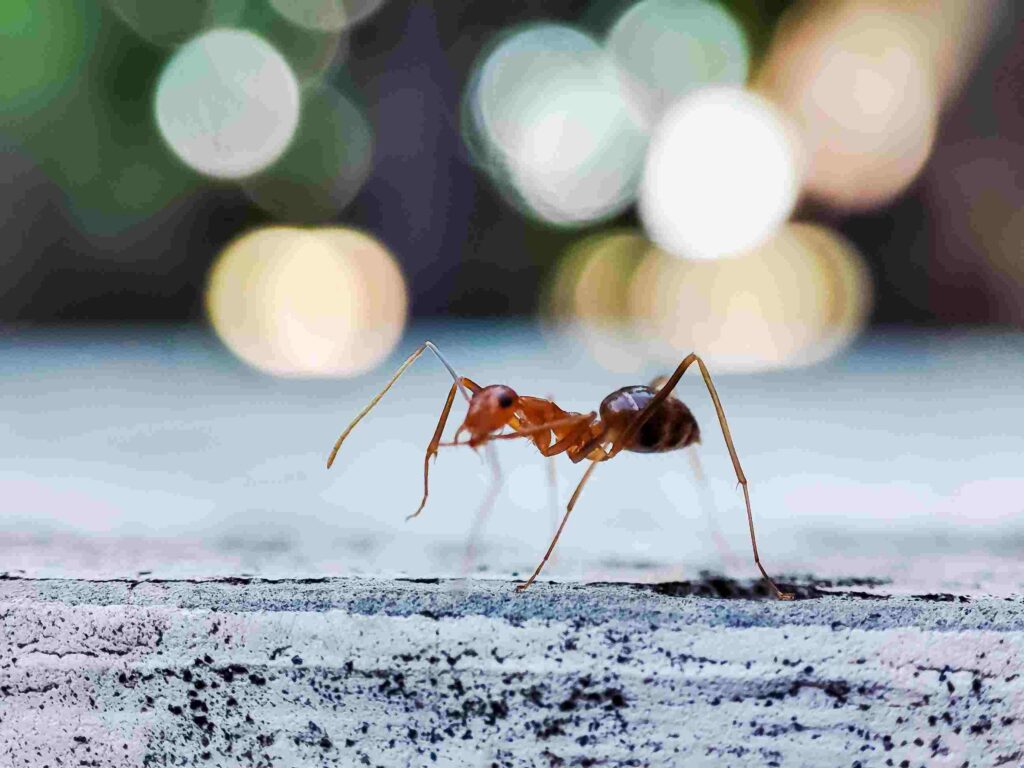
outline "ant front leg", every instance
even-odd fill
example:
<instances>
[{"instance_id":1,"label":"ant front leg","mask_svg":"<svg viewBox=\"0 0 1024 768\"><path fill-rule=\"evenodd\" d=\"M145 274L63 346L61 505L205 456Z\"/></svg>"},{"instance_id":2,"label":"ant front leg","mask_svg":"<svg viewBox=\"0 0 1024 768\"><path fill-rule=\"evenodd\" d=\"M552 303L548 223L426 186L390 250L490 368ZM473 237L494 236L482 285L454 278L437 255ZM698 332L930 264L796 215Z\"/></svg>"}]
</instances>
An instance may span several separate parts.
<instances>
[{"instance_id":1,"label":"ant front leg","mask_svg":"<svg viewBox=\"0 0 1024 768\"><path fill-rule=\"evenodd\" d=\"M743 472L732 438L725 414L710 374L701 358L691 353L681 363L653 398L614 442L611 451L612 456L627 446L640 429L675 388L685 372L693 363L697 364L714 406L738 482L742 488L745 504L749 531L755 563L763 577L777 598L783 600L792 600L795 595L780 590L762 565L759 557L747 480Z\"/></svg>"},{"instance_id":2,"label":"ant front leg","mask_svg":"<svg viewBox=\"0 0 1024 768\"><path fill-rule=\"evenodd\" d=\"M456 380L453 384L449 392L433 436L427 448L424 460L424 493L420 504L416 511L408 516L405 520L409 520L418 516L424 508L429 494L429 468L431 458L437 455L442 435L448 419L456 395L461 384L465 386L466 380L462 378L462 381Z\"/></svg>"},{"instance_id":3,"label":"ant front leg","mask_svg":"<svg viewBox=\"0 0 1024 768\"><path fill-rule=\"evenodd\" d=\"M431 457L436 457L441 442L441 438L452 408L456 392L462 387L473 393L480 391L480 386L465 377L458 377L453 383L442 411L432 439L427 448L424 460L424 494L418 509L405 519L408 520L417 517L425 507L429 491L429 466Z\"/></svg>"}]
</instances>

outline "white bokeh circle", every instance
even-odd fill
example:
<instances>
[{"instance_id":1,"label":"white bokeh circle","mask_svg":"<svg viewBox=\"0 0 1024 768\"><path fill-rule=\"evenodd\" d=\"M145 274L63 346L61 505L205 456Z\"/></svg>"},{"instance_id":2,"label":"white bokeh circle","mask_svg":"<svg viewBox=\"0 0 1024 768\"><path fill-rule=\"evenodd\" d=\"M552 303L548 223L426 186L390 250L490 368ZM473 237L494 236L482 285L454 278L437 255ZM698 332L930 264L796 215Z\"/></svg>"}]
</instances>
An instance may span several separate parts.
<instances>
[{"instance_id":1,"label":"white bokeh circle","mask_svg":"<svg viewBox=\"0 0 1024 768\"><path fill-rule=\"evenodd\" d=\"M469 143L477 152L477 158L507 199L526 213L554 225L577 226L612 217L630 205L635 197L648 135L628 98L617 68L600 45L586 34L565 25L540 24L510 33L479 62L467 91L465 108L468 119Z\"/></svg>"},{"instance_id":2,"label":"white bokeh circle","mask_svg":"<svg viewBox=\"0 0 1024 768\"><path fill-rule=\"evenodd\" d=\"M605 45L624 77L632 97L649 125L654 125L662 114L680 97L698 88L714 84L742 85L747 79L749 63L749 46L742 28L723 6L706 0L640 0L620 16L607 35Z\"/></svg>"},{"instance_id":3,"label":"white bokeh circle","mask_svg":"<svg viewBox=\"0 0 1024 768\"><path fill-rule=\"evenodd\" d=\"M640 189L639 212L649 238L671 254L689 258L714 258L735 254L764 242L791 215L801 187L803 160L796 132L785 116L768 101L743 89L731 87L710 87L685 96L667 112L652 136Z\"/></svg>"},{"instance_id":4,"label":"white bokeh circle","mask_svg":"<svg viewBox=\"0 0 1024 768\"><path fill-rule=\"evenodd\" d=\"M155 105L157 123L164 140L181 160L196 171L215 178L236 179L252 175L269 166L286 150L298 127L300 108L299 87L295 76L284 57L262 38L246 30L222 28L205 32L182 46L166 65L157 85Z\"/></svg>"}]
</instances>

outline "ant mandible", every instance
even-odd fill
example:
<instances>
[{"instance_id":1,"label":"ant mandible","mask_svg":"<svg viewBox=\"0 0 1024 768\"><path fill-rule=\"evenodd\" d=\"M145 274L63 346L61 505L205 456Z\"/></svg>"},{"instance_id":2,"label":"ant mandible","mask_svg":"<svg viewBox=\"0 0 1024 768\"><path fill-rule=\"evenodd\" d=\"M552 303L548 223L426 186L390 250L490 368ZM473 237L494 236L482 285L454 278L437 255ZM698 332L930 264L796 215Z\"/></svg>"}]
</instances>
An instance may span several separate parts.
<instances>
[{"instance_id":1,"label":"ant mandible","mask_svg":"<svg viewBox=\"0 0 1024 768\"><path fill-rule=\"evenodd\" d=\"M705 364L695 353L685 357L671 376L655 380L650 386L627 386L613 392L602 401L598 412L581 413L565 411L548 399L519 395L506 385L481 386L458 374L432 342L427 341L409 356L383 388L356 417L337 440L326 464L330 469L344 440L418 357L429 348L452 374L453 382L424 459L424 493L420 505L410 518L421 514L429 493L429 462L443 446L469 445L475 449L494 440L528 438L545 458L565 453L574 464L588 458L590 463L570 499L564 515L545 554L529 579L515 588L521 593L535 581L552 553L583 488L598 464L613 458L623 450L641 453L665 452L684 448L700 441L700 430L689 408L672 393L689 366L697 364L715 408L737 479L742 488L755 564L777 599L790 600L794 595L781 591L760 563L747 481L740 464L722 405ZM441 440L456 394L461 391L468 403L468 412L453 441L445 444ZM468 433L468 440L459 443L461 433ZM514 432L502 432L507 426Z\"/></svg>"}]
</instances>

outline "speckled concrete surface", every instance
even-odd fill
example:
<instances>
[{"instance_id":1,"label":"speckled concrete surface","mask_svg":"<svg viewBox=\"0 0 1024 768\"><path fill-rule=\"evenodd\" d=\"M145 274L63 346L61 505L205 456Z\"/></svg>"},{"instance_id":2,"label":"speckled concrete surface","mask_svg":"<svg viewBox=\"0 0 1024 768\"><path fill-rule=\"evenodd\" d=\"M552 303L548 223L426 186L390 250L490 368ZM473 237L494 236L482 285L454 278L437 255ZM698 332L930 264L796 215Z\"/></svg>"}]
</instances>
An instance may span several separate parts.
<instances>
[{"instance_id":1,"label":"speckled concrete surface","mask_svg":"<svg viewBox=\"0 0 1024 768\"><path fill-rule=\"evenodd\" d=\"M790 604L763 600L761 585L720 580L656 585L541 585L524 595L513 595L507 582L360 579L163 581L121 580L101 582L7 578L0 582L0 765L222 765L227 766L476 765L962 766L1024 764L1024 600L946 596L886 596L880 583L800 586L802 599Z\"/></svg>"}]
</instances>

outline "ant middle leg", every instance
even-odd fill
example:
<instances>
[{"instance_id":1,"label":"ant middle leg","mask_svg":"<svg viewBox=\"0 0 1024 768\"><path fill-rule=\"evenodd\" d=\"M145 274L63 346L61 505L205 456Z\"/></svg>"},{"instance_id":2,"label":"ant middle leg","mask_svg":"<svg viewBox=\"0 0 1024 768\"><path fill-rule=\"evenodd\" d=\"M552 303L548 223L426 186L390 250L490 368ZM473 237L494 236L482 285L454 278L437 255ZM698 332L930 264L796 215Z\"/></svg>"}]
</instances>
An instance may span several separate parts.
<instances>
[{"instance_id":1,"label":"ant middle leg","mask_svg":"<svg viewBox=\"0 0 1024 768\"><path fill-rule=\"evenodd\" d=\"M509 423L517 432L494 436L484 444L488 463L492 467L493 477L491 486L477 510L467 541L462 570L464 574L468 574L475 559L477 546L484 523L489 516L503 483L503 476L494 447L494 440L505 439L527 438L567 426L577 426L576 430L571 430L559 441L546 447L539 445L535 442L542 455L548 458L550 471L554 470L554 456L565 451L567 446L577 439L580 428L586 428L593 420L595 413L573 416L538 425L524 425L517 419ZM439 443L442 446L457 446L463 443ZM552 524L557 524L557 511ZM553 491L557 497L557 485Z\"/></svg>"},{"instance_id":2,"label":"ant middle leg","mask_svg":"<svg viewBox=\"0 0 1024 768\"><path fill-rule=\"evenodd\" d=\"M523 592L532 585L545 566L555 547L584 486L601 460L593 460L581 479L570 500L563 518L542 559L526 582L516 586L516 592Z\"/></svg>"},{"instance_id":3,"label":"ant middle leg","mask_svg":"<svg viewBox=\"0 0 1024 768\"><path fill-rule=\"evenodd\" d=\"M573 493L567 506L566 511L541 561L527 581L515 587L517 592L523 592L534 582L551 556L585 485L598 464L612 457L602 446L606 439L606 430L601 426L588 442L582 443L583 434L575 436L575 444L580 446L569 445L566 450L567 454L574 463L578 462L587 457L597 454L592 460ZM590 431L591 422L580 428ZM564 440L570 440L568 435Z\"/></svg>"},{"instance_id":4,"label":"ant middle leg","mask_svg":"<svg viewBox=\"0 0 1024 768\"><path fill-rule=\"evenodd\" d=\"M462 567L462 575L468 575L472 568L476 557L476 552L483 527L494 507L504 482L504 477L494 445L488 442L484 447L487 462L492 470L492 480L487 492L477 508L469 534L467 538Z\"/></svg>"},{"instance_id":5,"label":"ant middle leg","mask_svg":"<svg viewBox=\"0 0 1024 768\"><path fill-rule=\"evenodd\" d=\"M550 515L552 536L557 529L560 509L558 489L558 476L556 460L554 456L549 457L545 457L547 488L547 499ZM549 401L553 402L555 397L552 393L545 398Z\"/></svg>"},{"instance_id":6,"label":"ant middle leg","mask_svg":"<svg viewBox=\"0 0 1024 768\"><path fill-rule=\"evenodd\" d=\"M551 515L551 527L552 533L557 530L559 506L558 489L558 475L555 457L545 458L548 496L548 503Z\"/></svg>"},{"instance_id":7,"label":"ant middle leg","mask_svg":"<svg viewBox=\"0 0 1024 768\"><path fill-rule=\"evenodd\" d=\"M569 427L560 439L546 446L535 440L534 444L549 463L549 480L553 506L557 505L557 478L555 474L554 457L566 451L588 434L597 413L592 412L587 414L579 414L541 424L524 425L517 420L512 425L518 432L496 436L486 444L487 449L493 449L493 439L512 439L548 433L563 427ZM489 495L477 516L467 553L467 562L471 561L473 549L485 511L489 512L490 506L493 502L493 495ZM541 564L528 583L517 588L520 592L530 585L549 558L567 520L563 519L562 524L554 531L554 538ZM570 502L569 512L576 501L586 476ZM500 474L495 457L493 464L500 479ZM557 513L554 509L553 526L557 523Z\"/></svg>"}]
</instances>

